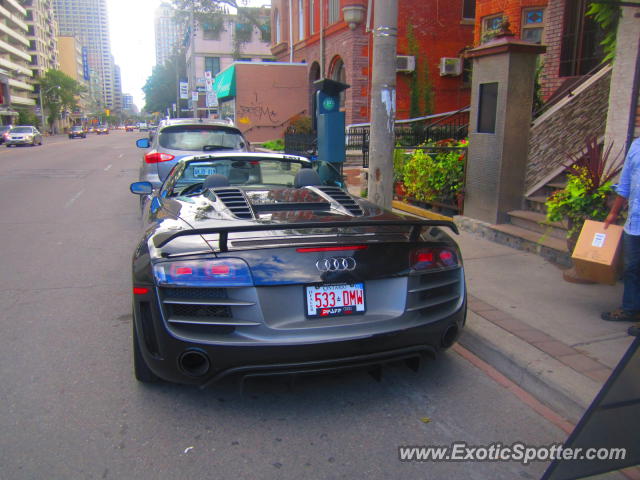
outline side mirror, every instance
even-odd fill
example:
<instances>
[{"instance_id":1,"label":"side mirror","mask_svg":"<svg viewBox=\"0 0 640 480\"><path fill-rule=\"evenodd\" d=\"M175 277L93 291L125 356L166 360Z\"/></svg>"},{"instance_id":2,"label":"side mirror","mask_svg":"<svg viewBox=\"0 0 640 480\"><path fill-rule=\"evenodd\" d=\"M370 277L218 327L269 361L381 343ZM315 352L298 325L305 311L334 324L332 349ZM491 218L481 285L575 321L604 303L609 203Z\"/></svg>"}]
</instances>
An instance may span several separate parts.
<instances>
[{"instance_id":1,"label":"side mirror","mask_svg":"<svg viewBox=\"0 0 640 480\"><path fill-rule=\"evenodd\" d=\"M153 185L149 182L143 181L141 182L135 182L130 185L130 191L135 194L140 195L148 195L152 194L153 190Z\"/></svg>"},{"instance_id":2,"label":"side mirror","mask_svg":"<svg viewBox=\"0 0 640 480\"><path fill-rule=\"evenodd\" d=\"M141 138L136 141L136 146L139 148L149 148L150 146L150 142L148 138Z\"/></svg>"}]
</instances>

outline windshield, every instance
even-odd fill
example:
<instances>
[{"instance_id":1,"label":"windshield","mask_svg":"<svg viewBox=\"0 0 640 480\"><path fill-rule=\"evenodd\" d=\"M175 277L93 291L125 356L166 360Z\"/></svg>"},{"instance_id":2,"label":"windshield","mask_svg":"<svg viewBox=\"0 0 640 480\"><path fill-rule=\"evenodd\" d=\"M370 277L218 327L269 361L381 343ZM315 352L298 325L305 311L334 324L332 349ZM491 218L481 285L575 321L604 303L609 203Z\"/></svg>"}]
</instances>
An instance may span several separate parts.
<instances>
[{"instance_id":1,"label":"windshield","mask_svg":"<svg viewBox=\"0 0 640 480\"><path fill-rule=\"evenodd\" d=\"M84 129L80 126L73 126L72 129L74 131L81 131Z\"/></svg>"},{"instance_id":2,"label":"windshield","mask_svg":"<svg viewBox=\"0 0 640 480\"><path fill-rule=\"evenodd\" d=\"M31 127L16 127L11 130L11 133L33 133L33 131Z\"/></svg>"},{"instance_id":3,"label":"windshield","mask_svg":"<svg viewBox=\"0 0 640 480\"><path fill-rule=\"evenodd\" d=\"M244 140L241 134L235 130L222 127L201 125L179 125L165 128L161 130L158 141L160 146L167 149L176 150L197 151L221 149L238 150L245 150L245 145Z\"/></svg>"},{"instance_id":4,"label":"windshield","mask_svg":"<svg viewBox=\"0 0 640 480\"><path fill-rule=\"evenodd\" d=\"M235 158L222 158L213 160L190 162L183 167L176 169L175 175L170 181L169 194L178 195L188 186L203 183L208 176L215 174L225 176L231 186L241 185L246 186L280 186L293 187L296 174L303 166L302 162L280 159L256 159L255 157L247 159L235 157Z\"/></svg>"}]
</instances>

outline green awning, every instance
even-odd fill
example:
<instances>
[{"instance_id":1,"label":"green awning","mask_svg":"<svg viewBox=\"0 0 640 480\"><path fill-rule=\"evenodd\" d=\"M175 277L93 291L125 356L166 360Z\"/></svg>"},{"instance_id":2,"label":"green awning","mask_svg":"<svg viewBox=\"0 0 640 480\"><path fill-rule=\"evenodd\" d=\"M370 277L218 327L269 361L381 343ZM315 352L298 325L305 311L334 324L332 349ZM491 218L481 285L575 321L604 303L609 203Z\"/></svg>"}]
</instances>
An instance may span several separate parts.
<instances>
[{"instance_id":1,"label":"green awning","mask_svg":"<svg viewBox=\"0 0 640 480\"><path fill-rule=\"evenodd\" d=\"M235 65L232 65L223 71L216 75L213 87L218 99L223 99L226 97L235 97L236 93L235 70Z\"/></svg>"}]
</instances>

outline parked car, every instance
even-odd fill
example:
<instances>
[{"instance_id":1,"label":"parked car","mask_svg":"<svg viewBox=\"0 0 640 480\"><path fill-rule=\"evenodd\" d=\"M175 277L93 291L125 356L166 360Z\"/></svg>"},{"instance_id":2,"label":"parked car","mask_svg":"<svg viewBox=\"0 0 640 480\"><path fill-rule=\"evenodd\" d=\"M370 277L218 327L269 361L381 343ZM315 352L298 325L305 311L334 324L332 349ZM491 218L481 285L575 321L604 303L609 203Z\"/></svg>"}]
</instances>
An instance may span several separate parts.
<instances>
[{"instance_id":1,"label":"parked car","mask_svg":"<svg viewBox=\"0 0 640 480\"><path fill-rule=\"evenodd\" d=\"M0 144L4 143L6 140L12 127L11 125L6 125L4 126L0 126Z\"/></svg>"},{"instance_id":2,"label":"parked car","mask_svg":"<svg viewBox=\"0 0 640 480\"><path fill-rule=\"evenodd\" d=\"M440 226L458 232L453 222L412 218L384 210L333 185L325 185L308 159L292 155L232 152L219 152L181 159L158 191L147 181L131 184L132 193L153 196L145 208L145 231L133 254L133 354L135 378L144 383L160 379L205 387L225 377L314 372L381 364L404 359L415 366L424 354L434 354L454 344L464 324L466 313L466 287L461 255L456 243Z\"/></svg>"},{"instance_id":3,"label":"parked car","mask_svg":"<svg viewBox=\"0 0 640 480\"><path fill-rule=\"evenodd\" d=\"M104 125L98 125L95 130L97 135L102 134L109 134L109 130L108 126Z\"/></svg>"},{"instance_id":4,"label":"parked car","mask_svg":"<svg viewBox=\"0 0 640 480\"><path fill-rule=\"evenodd\" d=\"M163 182L175 164L183 157L199 153L221 150L244 151L249 151L249 143L238 128L225 122L199 119L174 119L164 121L158 128L152 139L144 138L137 140L136 145L140 148L149 148L150 150L143 155L139 175L139 181L150 181L155 189Z\"/></svg>"},{"instance_id":5,"label":"parked car","mask_svg":"<svg viewBox=\"0 0 640 480\"><path fill-rule=\"evenodd\" d=\"M127 132L131 132L135 131L135 126L131 124L129 124L125 126L125 131Z\"/></svg>"},{"instance_id":6,"label":"parked car","mask_svg":"<svg viewBox=\"0 0 640 480\"><path fill-rule=\"evenodd\" d=\"M9 132L4 143L8 147L15 145L29 145L33 146L38 145L42 145L42 136L38 129L33 126L14 126Z\"/></svg>"},{"instance_id":7,"label":"parked car","mask_svg":"<svg viewBox=\"0 0 640 480\"><path fill-rule=\"evenodd\" d=\"M68 136L70 139L77 138L86 138L86 133L83 126L79 125L73 125L69 131Z\"/></svg>"}]
</instances>

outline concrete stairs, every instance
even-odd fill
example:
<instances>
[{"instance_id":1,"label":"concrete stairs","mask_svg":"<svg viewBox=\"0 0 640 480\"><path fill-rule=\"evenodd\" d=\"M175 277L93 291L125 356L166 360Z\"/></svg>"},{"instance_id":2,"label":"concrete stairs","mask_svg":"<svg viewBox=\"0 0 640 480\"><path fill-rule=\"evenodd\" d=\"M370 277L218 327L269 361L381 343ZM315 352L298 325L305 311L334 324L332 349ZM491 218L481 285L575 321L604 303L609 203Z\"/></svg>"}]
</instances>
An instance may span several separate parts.
<instances>
[{"instance_id":1,"label":"concrete stairs","mask_svg":"<svg viewBox=\"0 0 640 480\"><path fill-rule=\"evenodd\" d=\"M491 227L505 237L504 242L523 250L531 251L541 255L554 263L567 267L571 265L570 254L566 243L567 225L563 222L552 222L546 219L546 199L555 191L564 188L567 183L563 173L545 185L532 195L523 198L523 209L508 212L509 223L495 225Z\"/></svg>"},{"instance_id":2,"label":"concrete stairs","mask_svg":"<svg viewBox=\"0 0 640 480\"><path fill-rule=\"evenodd\" d=\"M562 267L571 267L571 260L566 240L567 226L562 222L551 222L547 220L545 203L547 199L554 191L564 188L566 181L562 173L533 194L522 199L522 208L508 212L508 222L500 224L487 224L464 217L459 217L455 220L461 228L477 233L494 242L507 245L517 249L531 252L541 256L549 261Z\"/></svg>"}]
</instances>

